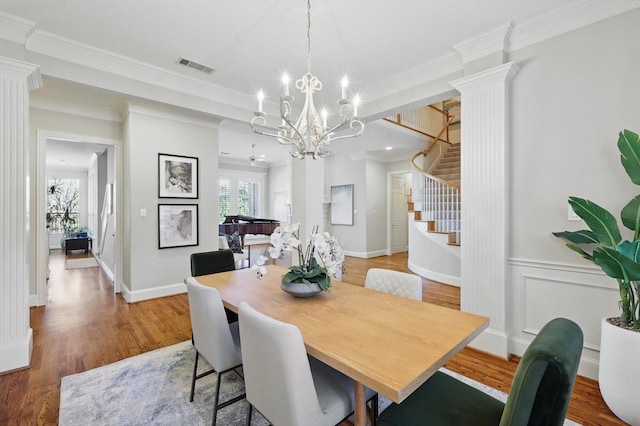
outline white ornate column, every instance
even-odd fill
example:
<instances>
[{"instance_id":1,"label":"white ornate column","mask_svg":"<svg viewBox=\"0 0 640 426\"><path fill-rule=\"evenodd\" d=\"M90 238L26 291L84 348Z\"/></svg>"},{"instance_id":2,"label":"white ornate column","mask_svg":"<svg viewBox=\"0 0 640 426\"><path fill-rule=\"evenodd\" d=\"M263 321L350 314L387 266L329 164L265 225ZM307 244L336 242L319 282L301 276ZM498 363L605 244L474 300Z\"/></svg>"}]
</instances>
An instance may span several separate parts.
<instances>
[{"instance_id":1,"label":"white ornate column","mask_svg":"<svg viewBox=\"0 0 640 426\"><path fill-rule=\"evenodd\" d=\"M461 94L464 118L461 122L461 177L462 199L461 288L461 310L491 317L490 326L470 345L482 350L503 356L508 356L506 305L508 298L507 276L508 204L508 147L509 143L508 118L508 89L510 82L519 69L514 63L508 63L450 82Z\"/></svg>"},{"instance_id":2,"label":"white ornate column","mask_svg":"<svg viewBox=\"0 0 640 426\"><path fill-rule=\"evenodd\" d=\"M28 155L29 151L29 92L43 84L38 66L6 58L0 57L0 240L0 373L29 366L32 347L32 330L29 326L29 307L28 303L29 285L29 181Z\"/></svg>"}]
</instances>

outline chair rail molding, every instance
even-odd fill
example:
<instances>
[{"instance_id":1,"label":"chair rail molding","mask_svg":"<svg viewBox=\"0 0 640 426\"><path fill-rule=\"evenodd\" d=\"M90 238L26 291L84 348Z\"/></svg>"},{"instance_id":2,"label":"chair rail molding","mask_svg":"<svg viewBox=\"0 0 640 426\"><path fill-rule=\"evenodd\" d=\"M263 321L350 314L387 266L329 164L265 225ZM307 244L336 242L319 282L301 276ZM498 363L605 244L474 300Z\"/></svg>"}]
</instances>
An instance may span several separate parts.
<instances>
[{"instance_id":1,"label":"chair rail molding","mask_svg":"<svg viewBox=\"0 0 640 426\"><path fill-rule=\"evenodd\" d=\"M533 338L547 321L559 317L569 318L578 324L584 333L583 351L579 368L579 375L598 380L601 322L603 317L617 316L619 312L618 308L619 292L616 282L604 274L601 270L590 265L564 264L555 262L519 259L508 259L508 278L510 293L507 306L507 316L509 320L508 348L510 353L522 355Z\"/></svg>"}]
</instances>

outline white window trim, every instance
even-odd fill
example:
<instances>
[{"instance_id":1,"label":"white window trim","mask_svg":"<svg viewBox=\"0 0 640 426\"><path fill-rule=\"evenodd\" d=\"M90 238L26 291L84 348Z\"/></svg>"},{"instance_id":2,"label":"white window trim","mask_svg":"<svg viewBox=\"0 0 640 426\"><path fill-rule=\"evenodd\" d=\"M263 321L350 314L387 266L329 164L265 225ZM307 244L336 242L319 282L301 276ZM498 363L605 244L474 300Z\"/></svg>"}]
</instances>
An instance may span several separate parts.
<instances>
[{"instance_id":1,"label":"white window trim","mask_svg":"<svg viewBox=\"0 0 640 426\"><path fill-rule=\"evenodd\" d=\"M230 189L230 194L236 194L236 197L231 197L230 204L230 211L235 213L231 214L237 214L238 208L238 202L237 198L238 190L238 179L246 179L256 181L260 184L260 210L262 217L267 210L266 199L267 189L266 187L267 173L259 172L251 172L239 170L227 169L220 168L218 172L218 181L223 178L227 178L231 180Z\"/></svg>"}]
</instances>

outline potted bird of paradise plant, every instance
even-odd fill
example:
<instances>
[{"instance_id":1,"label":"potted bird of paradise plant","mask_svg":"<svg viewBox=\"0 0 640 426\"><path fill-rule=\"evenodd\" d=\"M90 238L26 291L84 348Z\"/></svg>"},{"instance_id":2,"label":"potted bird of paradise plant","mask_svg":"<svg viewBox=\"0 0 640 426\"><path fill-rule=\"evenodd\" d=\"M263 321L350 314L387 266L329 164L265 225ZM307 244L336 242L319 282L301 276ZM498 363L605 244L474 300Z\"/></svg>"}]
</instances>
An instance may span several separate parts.
<instances>
[{"instance_id":1,"label":"potted bird of paradise plant","mask_svg":"<svg viewBox=\"0 0 640 426\"><path fill-rule=\"evenodd\" d=\"M634 425L640 425L640 416L635 395L627 391L628 383L637 383L640 379L640 364L636 361L640 353L640 194L625 205L620 214L622 224L632 232L629 240L624 240L616 219L609 211L589 200L576 197L569 197L569 203L576 214L585 222L589 229L572 232L567 231L554 233L555 236L568 240L567 247L600 267L606 275L615 279L618 283L621 313L619 317L603 318L602 323L599 372L599 384L604 400L614 413L623 420ZM637 133L624 129L619 134L617 145L620 152L622 165L633 183L640 186L640 139Z\"/></svg>"}]
</instances>

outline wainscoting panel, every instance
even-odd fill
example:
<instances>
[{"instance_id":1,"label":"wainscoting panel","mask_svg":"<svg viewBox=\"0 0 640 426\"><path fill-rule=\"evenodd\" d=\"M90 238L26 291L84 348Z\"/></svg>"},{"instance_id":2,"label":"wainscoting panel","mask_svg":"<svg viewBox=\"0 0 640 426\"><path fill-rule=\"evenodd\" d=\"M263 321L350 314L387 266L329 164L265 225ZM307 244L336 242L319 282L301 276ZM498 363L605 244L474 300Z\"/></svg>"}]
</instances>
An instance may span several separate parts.
<instances>
[{"instance_id":1,"label":"wainscoting panel","mask_svg":"<svg viewBox=\"0 0 640 426\"><path fill-rule=\"evenodd\" d=\"M603 317L619 315L618 304L619 296L617 282L603 274L598 268L514 259L510 259L509 264L511 282L506 284L511 287L511 301L508 314L509 320L509 351L520 356L544 324L556 317L564 317L573 320L582 328L584 335L584 348L579 374L597 379L600 338L600 322Z\"/></svg>"}]
</instances>

